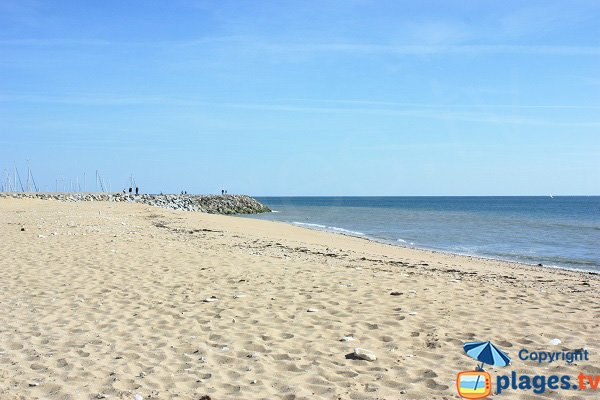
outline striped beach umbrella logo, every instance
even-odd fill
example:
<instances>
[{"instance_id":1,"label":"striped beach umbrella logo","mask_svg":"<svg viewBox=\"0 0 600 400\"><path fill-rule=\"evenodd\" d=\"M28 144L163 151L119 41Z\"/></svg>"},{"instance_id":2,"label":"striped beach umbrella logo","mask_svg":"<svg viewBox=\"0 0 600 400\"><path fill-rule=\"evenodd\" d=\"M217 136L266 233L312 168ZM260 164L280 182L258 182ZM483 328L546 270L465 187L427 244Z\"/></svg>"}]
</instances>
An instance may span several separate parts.
<instances>
[{"instance_id":1,"label":"striped beach umbrella logo","mask_svg":"<svg viewBox=\"0 0 600 400\"><path fill-rule=\"evenodd\" d=\"M464 344L464 349L465 353L483 364L498 366L507 366L512 361L506 354L489 341L484 342L469 342Z\"/></svg>"}]
</instances>

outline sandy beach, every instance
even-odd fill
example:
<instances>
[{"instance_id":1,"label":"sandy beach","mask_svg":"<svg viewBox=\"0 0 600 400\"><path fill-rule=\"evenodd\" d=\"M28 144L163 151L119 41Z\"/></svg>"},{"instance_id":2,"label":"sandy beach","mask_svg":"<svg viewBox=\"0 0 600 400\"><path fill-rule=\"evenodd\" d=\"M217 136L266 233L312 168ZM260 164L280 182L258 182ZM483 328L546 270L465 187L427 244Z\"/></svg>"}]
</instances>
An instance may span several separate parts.
<instances>
[{"instance_id":1,"label":"sandy beach","mask_svg":"<svg viewBox=\"0 0 600 400\"><path fill-rule=\"evenodd\" d=\"M600 276L398 247L269 221L162 209L140 204L100 202L64 202L24 199L0 199L0 399L201 399L204 395L213 399L456 399L456 373L473 369L477 363L463 352L463 342L491 340L513 358L512 366L485 368L493 376L500 374L559 375L600 374ZM520 349L547 351L589 350L588 361L540 363L518 359ZM495 398L518 399L574 399L597 398L599 392L560 390L536 394L529 390L508 390ZM377 357L374 361L356 359L351 354L355 348L366 349Z\"/></svg>"}]
</instances>

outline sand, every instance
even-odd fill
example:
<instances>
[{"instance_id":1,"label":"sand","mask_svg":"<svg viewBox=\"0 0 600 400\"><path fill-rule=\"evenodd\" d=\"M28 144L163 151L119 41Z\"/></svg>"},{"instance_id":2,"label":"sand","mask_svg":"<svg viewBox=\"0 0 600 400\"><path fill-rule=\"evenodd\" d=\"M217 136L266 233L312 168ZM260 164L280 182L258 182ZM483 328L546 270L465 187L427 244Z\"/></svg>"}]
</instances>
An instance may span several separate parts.
<instances>
[{"instance_id":1,"label":"sand","mask_svg":"<svg viewBox=\"0 0 600 400\"><path fill-rule=\"evenodd\" d=\"M597 275L542 268L391 246L274 222L170 210L141 205L100 202L66 203L40 200L6 199L0 200L0 399L135 399L198 399L206 395L213 399L457 399L455 384L457 371L473 369L477 363L462 352L463 342L491 340L513 358L513 366L486 368L493 376L506 373L578 375L580 371L600 376L600 281ZM587 348L590 359L570 365L563 361L547 365L517 359L521 348L552 351ZM594 392L548 391L538 396L531 391L510 390L496 397L510 399L591 398ZM378 358L373 362L350 357L354 348L366 349ZM558 337L562 344L549 344ZM355 340L339 341L349 335Z\"/></svg>"}]
</instances>

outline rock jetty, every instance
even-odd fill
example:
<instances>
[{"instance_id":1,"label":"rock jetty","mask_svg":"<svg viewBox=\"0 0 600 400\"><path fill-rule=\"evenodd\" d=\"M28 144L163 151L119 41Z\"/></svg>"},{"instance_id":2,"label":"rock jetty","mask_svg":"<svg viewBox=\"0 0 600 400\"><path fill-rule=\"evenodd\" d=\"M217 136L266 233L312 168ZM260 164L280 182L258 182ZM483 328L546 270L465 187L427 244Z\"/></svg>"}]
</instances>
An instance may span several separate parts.
<instances>
[{"instance_id":1,"label":"rock jetty","mask_svg":"<svg viewBox=\"0 0 600 400\"><path fill-rule=\"evenodd\" d=\"M150 194L132 195L120 193L0 193L0 198L29 198L70 202L85 201L98 201L138 203L171 209L200 212L215 214L253 214L270 212L270 209L253 198L245 195L182 195L168 194L164 195Z\"/></svg>"}]
</instances>

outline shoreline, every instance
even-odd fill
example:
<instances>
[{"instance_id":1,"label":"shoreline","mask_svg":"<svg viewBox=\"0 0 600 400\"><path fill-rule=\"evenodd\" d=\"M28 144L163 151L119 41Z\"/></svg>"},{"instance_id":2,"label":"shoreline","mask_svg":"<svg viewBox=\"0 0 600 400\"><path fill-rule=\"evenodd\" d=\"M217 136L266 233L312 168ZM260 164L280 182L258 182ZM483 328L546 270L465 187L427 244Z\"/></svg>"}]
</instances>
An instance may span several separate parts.
<instances>
[{"instance_id":1,"label":"shoreline","mask_svg":"<svg viewBox=\"0 0 600 400\"><path fill-rule=\"evenodd\" d=\"M528 263L520 260L466 253L457 252L423 246L412 246L404 244L400 242L397 243L392 240L381 239L365 234L354 234L350 231L344 228L329 227L324 225L313 223L303 223L294 221L290 222L257 218L250 216L245 216L239 215L239 217L244 218L265 221L275 222L319 232L323 232L350 237L360 239L372 242L410 250L424 251L428 252L472 258L484 260L495 261L521 265L528 267L545 268L556 270L561 270L585 274L600 275L600 271L596 270L591 270L555 265L537 263ZM272 210L272 212L278 213L279 211Z\"/></svg>"}]
</instances>

